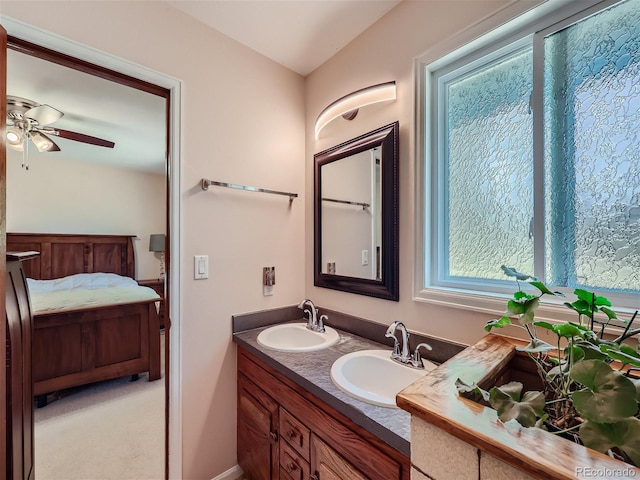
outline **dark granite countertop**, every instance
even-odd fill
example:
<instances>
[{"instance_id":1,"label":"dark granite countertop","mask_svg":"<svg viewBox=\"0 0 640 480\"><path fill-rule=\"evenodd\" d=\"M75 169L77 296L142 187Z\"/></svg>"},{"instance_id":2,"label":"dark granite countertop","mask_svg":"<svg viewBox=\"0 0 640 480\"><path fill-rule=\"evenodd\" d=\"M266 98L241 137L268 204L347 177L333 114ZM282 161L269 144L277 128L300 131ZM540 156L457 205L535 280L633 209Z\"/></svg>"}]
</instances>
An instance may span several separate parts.
<instances>
[{"instance_id":1,"label":"dark granite countertop","mask_svg":"<svg viewBox=\"0 0 640 480\"><path fill-rule=\"evenodd\" d=\"M290 322L305 322L296 306L290 306L257 312L235 315L232 319L233 341L273 368L346 416L406 456L410 456L410 414L398 408L385 407L369 404L347 394L334 385L330 377L330 370L333 362L343 355L356 351L374 349L392 350L393 340L385 338L387 326L332 310L320 308L319 314L328 314L328 319L325 324L337 330L340 335L339 342L328 348L312 352L298 353L281 352L265 348L258 344L257 337L261 331L275 324ZM411 332L410 347L413 351L418 343L428 342L433 348L427 358L436 363L444 362L464 349L464 345Z\"/></svg>"},{"instance_id":2,"label":"dark granite countertop","mask_svg":"<svg viewBox=\"0 0 640 480\"><path fill-rule=\"evenodd\" d=\"M311 352L295 353L275 351L261 346L257 341L258 334L267 327L262 327L234 334L234 342L241 346L287 377L294 381L311 393L407 456L410 456L410 414L404 410L374 405L359 400L345 393L334 385L330 377L330 370L333 362L343 355L354 351L374 349L392 350L389 346L381 344L336 328L341 337L338 343L325 349ZM301 318L298 322L304 322Z\"/></svg>"}]
</instances>

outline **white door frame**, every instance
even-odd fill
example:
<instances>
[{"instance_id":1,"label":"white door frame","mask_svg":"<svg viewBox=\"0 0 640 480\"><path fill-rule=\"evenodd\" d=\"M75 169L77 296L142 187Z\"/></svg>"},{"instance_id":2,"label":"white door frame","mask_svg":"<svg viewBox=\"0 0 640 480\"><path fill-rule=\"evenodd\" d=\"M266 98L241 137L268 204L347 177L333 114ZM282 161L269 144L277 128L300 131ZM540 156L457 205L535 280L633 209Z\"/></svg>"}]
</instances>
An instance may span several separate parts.
<instances>
[{"instance_id":1,"label":"white door frame","mask_svg":"<svg viewBox=\"0 0 640 480\"><path fill-rule=\"evenodd\" d=\"M169 479L180 479L182 475L181 386L181 329L180 316L181 294L180 286L182 277L181 260L181 217L182 209L180 191L181 164L180 157L181 81L172 77L100 51L3 15L0 20L9 35L68 55L148 82L170 90L170 147L168 165L171 197L169 201L170 257L170 287L171 295L170 310L171 328L170 343L169 430Z\"/></svg>"}]
</instances>

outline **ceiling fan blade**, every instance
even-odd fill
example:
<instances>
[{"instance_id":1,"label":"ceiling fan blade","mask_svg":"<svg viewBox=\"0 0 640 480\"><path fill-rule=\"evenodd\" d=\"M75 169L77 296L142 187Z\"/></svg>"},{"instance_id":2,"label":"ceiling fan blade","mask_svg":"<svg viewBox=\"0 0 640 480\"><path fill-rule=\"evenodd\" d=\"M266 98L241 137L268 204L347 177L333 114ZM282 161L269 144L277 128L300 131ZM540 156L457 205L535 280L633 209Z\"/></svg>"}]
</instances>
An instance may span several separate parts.
<instances>
[{"instance_id":1,"label":"ceiling fan blade","mask_svg":"<svg viewBox=\"0 0 640 480\"><path fill-rule=\"evenodd\" d=\"M47 125L56 121L60 119L64 114L58 110L48 105L44 104L27 110L23 115L24 117L36 121L40 125Z\"/></svg>"},{"instance_id":2,"label":"ceiling fan blade","mask_svg":"<svg viewBox=\"0 0 640 480\"><path fill-rule=\"evenodd\" d=\"M110 141L87 135L76 132L60 129L54 129L50 130L47 130L47 133L59 136L59 137L80 142L104 147L111 148L115 147L115 143Z\"/></svg>"},{"instance_id":3,"label":"ceiling fan blade","mask_svg":"<svg viewBox=\"0 0 640 480\"><path fill-rule=\"evenodd\" d=\"M39 152L47 152L60 151L59 146L48 137L40 132L36 131L29 132L29 137L37 148Z\"/></svg>"}]
</instances>

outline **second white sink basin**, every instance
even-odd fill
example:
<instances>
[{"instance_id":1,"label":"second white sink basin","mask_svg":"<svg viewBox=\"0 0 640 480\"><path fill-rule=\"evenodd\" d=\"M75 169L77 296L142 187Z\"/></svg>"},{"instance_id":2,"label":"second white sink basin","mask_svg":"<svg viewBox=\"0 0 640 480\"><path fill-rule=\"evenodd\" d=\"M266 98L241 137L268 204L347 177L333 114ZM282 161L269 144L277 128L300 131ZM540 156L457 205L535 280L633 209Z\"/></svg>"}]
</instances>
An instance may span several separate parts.
<instances>
[{"instance_id":1,"label":"second white sink basin","mask_svg":"<svg viewBox=\"0 0 640 480\"><path fill-rule=\"evenodd\" d=\"M287 323L273 326L262 331L257 337L257 341L261 346L275 350L285 352L306 352L324 349L338 342L340 337L337 331L331 327L325 326L325 333L316 332L306 328L307 323Z\"/></svg>"},{"instance_id":2,"label":"second white sink basin","mask_svg":"<svg viewBox=\"0 0 640 480\"><path fill-rule=\"evenodd\" d=\"M397 408L395 400L396 394L437 366L425 359L424 361L425 369L416 369L397 363L390 358L391 350L363 350L344 355L334 362L331 369L331 378L335 385L346 393L368 403L381 406Z\"/></svg>"}]
</instances>

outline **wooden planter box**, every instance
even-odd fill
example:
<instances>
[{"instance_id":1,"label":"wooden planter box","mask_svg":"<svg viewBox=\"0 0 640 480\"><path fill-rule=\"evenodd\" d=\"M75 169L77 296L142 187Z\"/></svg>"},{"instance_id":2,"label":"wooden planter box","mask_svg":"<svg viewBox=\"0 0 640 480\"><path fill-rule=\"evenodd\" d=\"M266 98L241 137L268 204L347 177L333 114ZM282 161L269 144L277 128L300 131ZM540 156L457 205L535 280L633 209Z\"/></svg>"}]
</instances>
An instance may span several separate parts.
<instances>
[{"instance_id":1,"label":"wooden planter box","mask_svg":"<svg viewBox=\"0 0 640 480\"><path fill-rule=\"evenodd\" d=\"M490 333L398 394L397 405L418 418L479 450L478 454L485 452L526 475L543 480L559 479L594 478L640 479L640 469L537 428L525 428L514 422L507 425L500 422L495 411L458 395L455 385L456 379L460 378L467 383L474 382L484 388L516 380L525 384L525 389L539 388L540 382L535 367L525 354L515 351L515 345L525 345L522 341ZM414 457L412 444L412 464L416 463ZM594 472L606 472L596 476Z\"/></svg>"}]
</instances>

